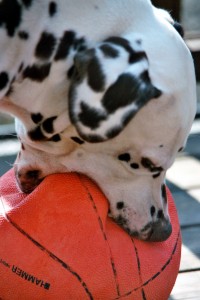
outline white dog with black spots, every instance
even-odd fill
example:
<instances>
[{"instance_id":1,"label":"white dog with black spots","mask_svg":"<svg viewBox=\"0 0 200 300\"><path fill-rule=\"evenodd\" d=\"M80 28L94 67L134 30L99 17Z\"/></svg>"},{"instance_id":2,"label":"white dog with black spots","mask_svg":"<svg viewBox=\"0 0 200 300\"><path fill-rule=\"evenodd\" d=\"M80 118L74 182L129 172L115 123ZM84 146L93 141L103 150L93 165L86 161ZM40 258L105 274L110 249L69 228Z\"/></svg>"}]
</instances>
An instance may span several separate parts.
<instances>
[{"instance_id":1,"label":"white dog with black spots","mask_svg":"<svg viewBox=\"0 0 200 300\"><path fill-rule=\"evenodd\" d=\"M149 0L73 0L1 0L0 8L0 109L15 116L16 120L16 131L21 142L21 148L14 167L18 184L22 192L29 193L49 174L59 172L81 172L95 180L109 200L111 216L130 234L143 240L156 241L166 240L170 235L172 230L169 216L164 182L167 169L172 165L178 152L182 150L185 145L196 112L196 86L193 62L190 53L181 36L182 30L166 11L155 8Z\"/></svg>"}]
</instances>

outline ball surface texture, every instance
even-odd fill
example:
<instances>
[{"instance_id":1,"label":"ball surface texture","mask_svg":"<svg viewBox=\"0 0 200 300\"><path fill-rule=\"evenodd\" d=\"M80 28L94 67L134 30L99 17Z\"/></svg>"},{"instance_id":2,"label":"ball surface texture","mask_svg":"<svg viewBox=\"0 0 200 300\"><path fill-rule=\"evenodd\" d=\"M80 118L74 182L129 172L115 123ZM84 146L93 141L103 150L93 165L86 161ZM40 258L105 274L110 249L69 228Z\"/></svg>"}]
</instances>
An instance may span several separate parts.
<instances>
[{"instance_id":1,"label":"ball surface texture","mask_svg":"<svg viewBox=\"0 0 200 300\"><path fill-rule=\"evenodd\" d=\"M171 194L167 189L169 212L173 229L171 236L167 241L153 243L141 241L131 237L111 219L108 216L109 205L105 197L95 183L83 175L74 173L49 175L31 194L21 194L15 183L14 170L10 171L0 178L0 235L1 239L0 254L0 299L7 300L53 300L57 299L76 300L112 300L116 299L137 300L167 300L175 282L179 268L181 243L180 227L175 206Z\"/></svg>"}]
</instances>

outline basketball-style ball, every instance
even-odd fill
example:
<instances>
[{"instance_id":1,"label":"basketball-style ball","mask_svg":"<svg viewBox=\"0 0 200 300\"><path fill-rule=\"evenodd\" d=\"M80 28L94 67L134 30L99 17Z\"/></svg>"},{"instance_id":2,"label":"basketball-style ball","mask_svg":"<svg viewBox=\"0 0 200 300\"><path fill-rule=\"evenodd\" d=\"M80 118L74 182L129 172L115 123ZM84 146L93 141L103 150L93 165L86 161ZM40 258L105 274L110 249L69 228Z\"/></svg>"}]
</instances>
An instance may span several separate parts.
<instances>
[{"instance_id":1,"label":"basketball-style ball","mask_svg":"<svg viewBox=\"0 0 200 300\"><path fill-rule=\"evenodd\" d=\"M58 174L49 176L30 194L24 194L19 191L15 183L14 173L12 169L0 179L0 192L1 196L0 207L0 299L7 300L88 300L115 300L119 299L130 300L167 300L175 282L179 268L181 243L180 228L174 203L169 191L167 191L169 210L173 228L172 234L166 242L144 242L131 237L111 219L108 216L109 205L105 197L97 186L85 176L74 173L66 174Z\"/></svg>"}]
</instances>

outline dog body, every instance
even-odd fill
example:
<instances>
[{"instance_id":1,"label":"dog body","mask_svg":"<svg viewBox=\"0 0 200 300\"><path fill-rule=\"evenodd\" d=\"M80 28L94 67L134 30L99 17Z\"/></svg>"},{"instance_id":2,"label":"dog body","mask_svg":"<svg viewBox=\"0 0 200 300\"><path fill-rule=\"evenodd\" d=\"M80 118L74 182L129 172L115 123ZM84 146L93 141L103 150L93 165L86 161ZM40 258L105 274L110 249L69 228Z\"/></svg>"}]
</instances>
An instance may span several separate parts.
<instances>
[{"instance_id":1,"label":"dog body","mask_svg":"<svg viewBox=\"0 0 200 300\"><path fill-rule=\"evenodd\" d=\"M52 173L71 171L82 172L96 181L110 201L111 216L131 234L145 240L158 241L164 240L170 235L171 229L167 206L164 182L166 171L172 164L177 154L185 145L195 113L196 94L194 70L191 56L181 37L174 28L174 22L168 14L162 10L154 8L149 0L119 0L115 1L97 0L76 1L62 0L53 1L41 0L13 1L15 8L15 19L8 0L0 2L0 16L7 13L8 17L0 19L0 96L0 110L13 114L16 118L16 130L22 144L15 166L16 175L19 185L24 192L31 192L44 177Z\"/></svg>"}]
</instances>

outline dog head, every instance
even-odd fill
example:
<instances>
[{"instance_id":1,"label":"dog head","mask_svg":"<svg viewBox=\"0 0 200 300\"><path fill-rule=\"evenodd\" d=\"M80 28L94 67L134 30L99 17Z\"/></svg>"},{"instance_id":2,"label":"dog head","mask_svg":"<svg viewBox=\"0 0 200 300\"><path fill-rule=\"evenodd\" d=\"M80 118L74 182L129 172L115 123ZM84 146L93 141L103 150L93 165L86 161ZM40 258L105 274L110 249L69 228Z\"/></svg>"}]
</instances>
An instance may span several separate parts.
<instances>
[{"instance_id":1,"label":"dog head","mask_svg":"<svg viewBox=\"0 0 200 300\"><path fill-rule=\"evenodd\" d=\"M110 162L104 157L106 164L100 159L104 156L99 154L98 167L98 172L102 172L101 177L98 182L103 183L103 189L111 203L111 216L130 233L142 239L154 241L160 241L168 238L172 230L169 217L164 182L166 172L175 160L176 154L184 148L195 113L196 108L195 80L193 64L190 54L182 38L183 33L182 28L164 14L155 11L156 21L152 23L148 33L142 32L141 36L131 33L121 37L112 37L92 48L76 55L74 59L74 69L69 96L69 113L71 120L80 136L89 143L95 143L104 142L102 147L95 146L99 149L99 153L106 152L107 142L111 146L106 154L113 153ZM119 157L124 160L121 166L117 167L113 158ZM117 155L117 147L119 152L124 149L123 154ZM110 168L113 172L106 172L106 166ZM92 178L98 177L91 171ZM158 24L157 30L151 29ZM124 168L130 169L124 174ZM101 171L100 165L105 166ZM93 152L94 147L90 146ZM96 169L93 162L94 171Z\"/></svg>"}]
</instances>

